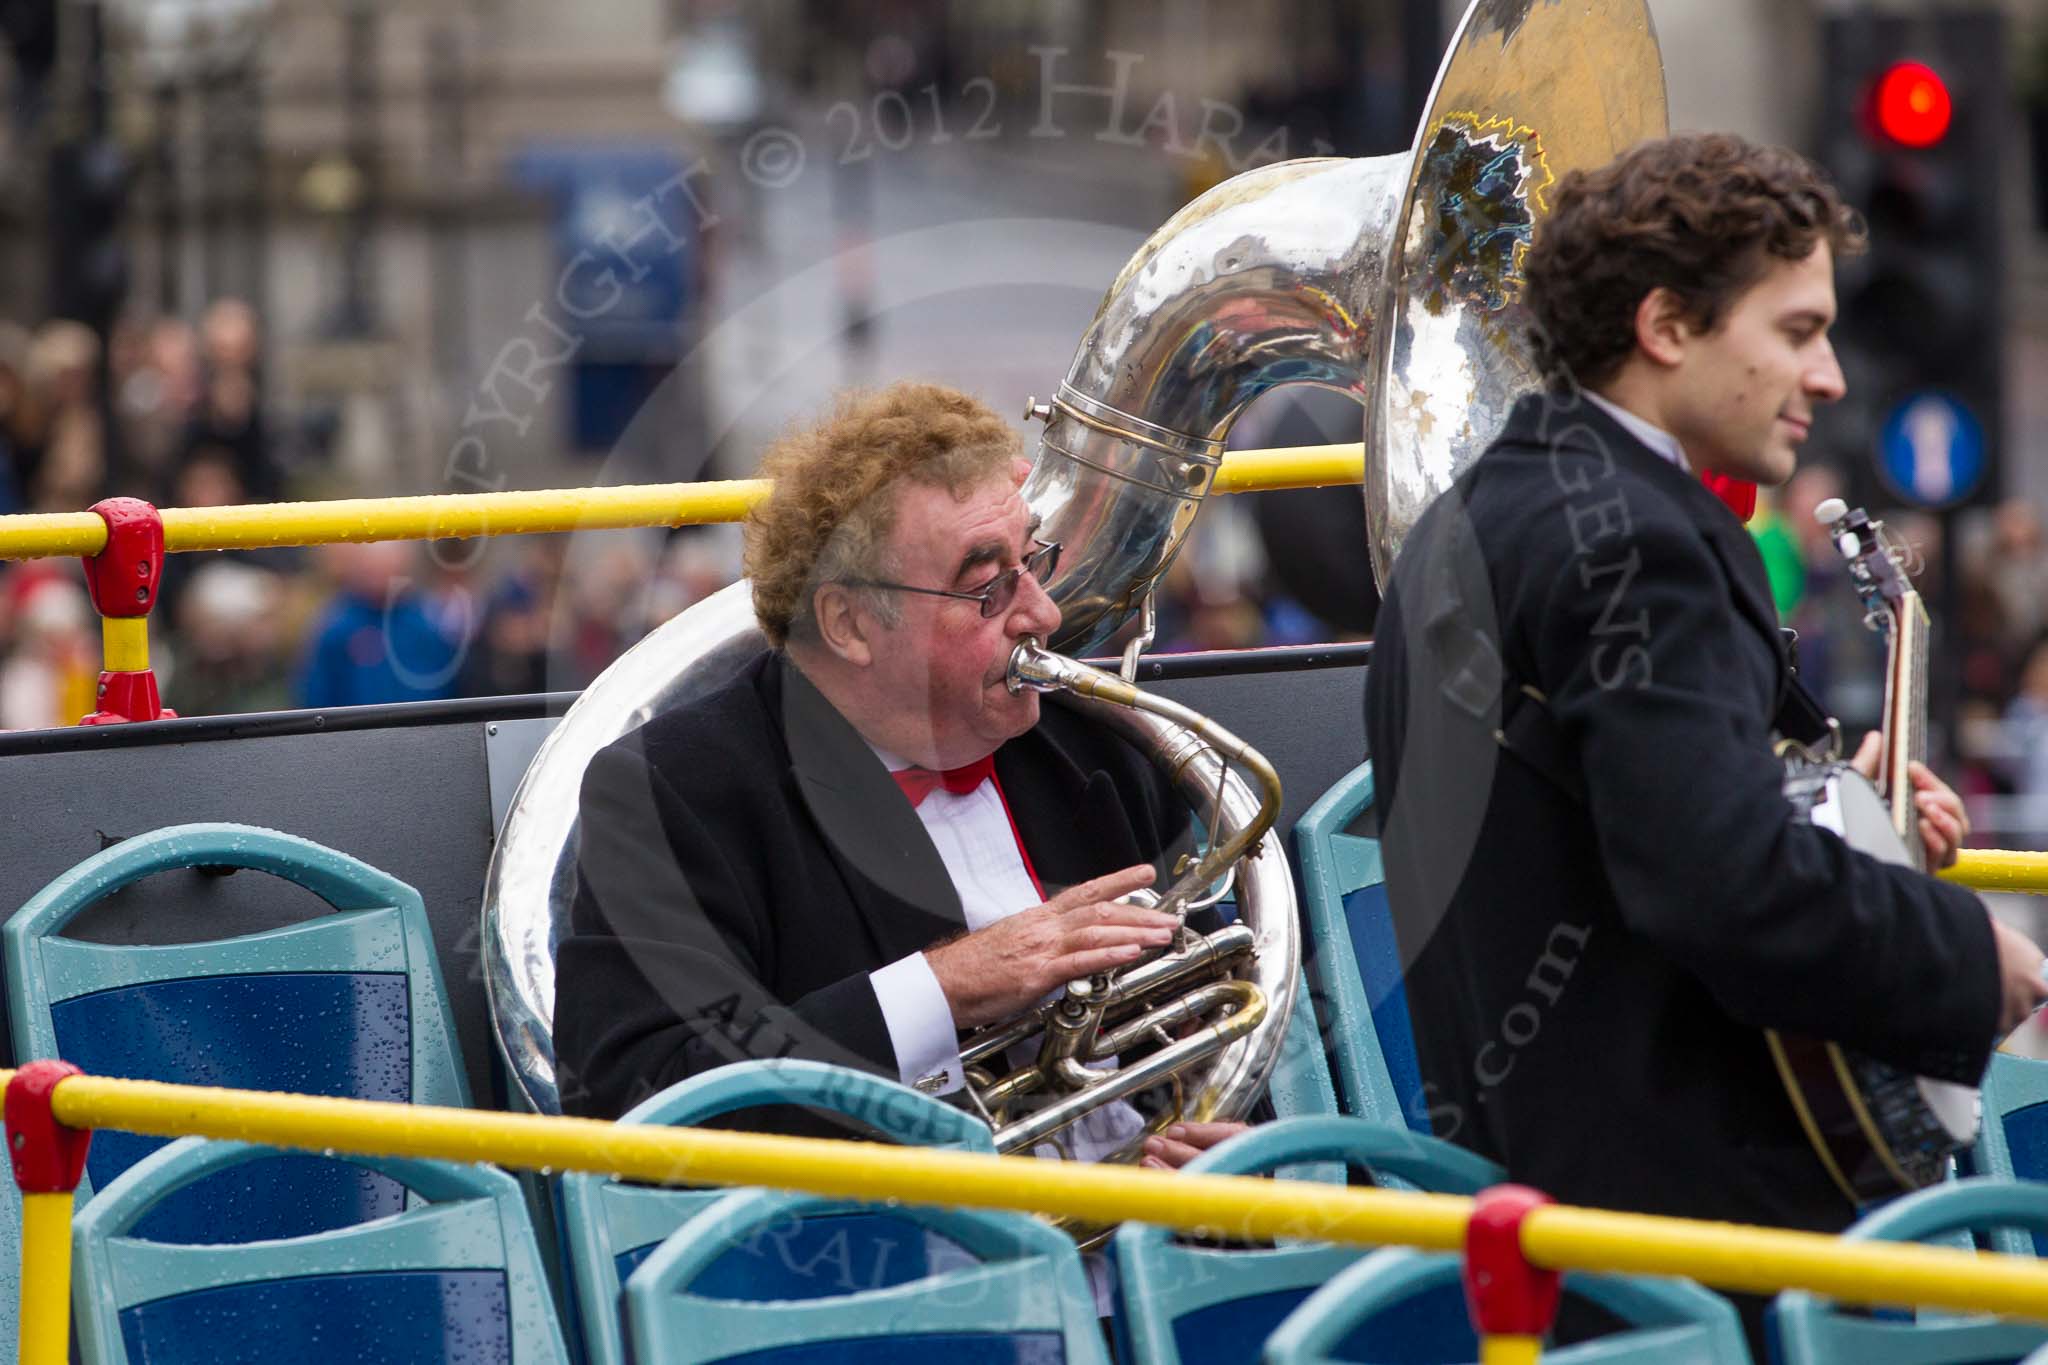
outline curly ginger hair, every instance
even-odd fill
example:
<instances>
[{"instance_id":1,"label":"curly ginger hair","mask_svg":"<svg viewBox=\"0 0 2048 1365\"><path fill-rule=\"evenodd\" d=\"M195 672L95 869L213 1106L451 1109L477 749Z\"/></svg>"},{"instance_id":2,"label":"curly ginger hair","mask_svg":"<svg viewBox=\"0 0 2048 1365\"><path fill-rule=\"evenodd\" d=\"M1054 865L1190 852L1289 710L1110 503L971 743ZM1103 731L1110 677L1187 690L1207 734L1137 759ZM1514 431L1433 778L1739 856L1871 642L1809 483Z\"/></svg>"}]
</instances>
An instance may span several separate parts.
<instances>
[{"instance_id":1,"label":"curly ginger hair","mask_svg":"<svg viewBox=\"0 0 2048 1365\"><path fill-rule=\"evenodd\" d=\"M817 588L827 583L893 577L886 553L894 526L897 489L905 483L946 488L957 499L1006 471L1021 454L1020 435L987 405L964 393L933 384L901 382L875 392L842 394L827 419L783 436L763 457L761 475L774 481L770 494L749 513L744 524L744 570L751 582L755 615L766 637L779 649L791 638L813 638L817 629L812 604ZM875 593L871 606L886 622L897 619L894 599Z\"/></svg>"}]
</instances>

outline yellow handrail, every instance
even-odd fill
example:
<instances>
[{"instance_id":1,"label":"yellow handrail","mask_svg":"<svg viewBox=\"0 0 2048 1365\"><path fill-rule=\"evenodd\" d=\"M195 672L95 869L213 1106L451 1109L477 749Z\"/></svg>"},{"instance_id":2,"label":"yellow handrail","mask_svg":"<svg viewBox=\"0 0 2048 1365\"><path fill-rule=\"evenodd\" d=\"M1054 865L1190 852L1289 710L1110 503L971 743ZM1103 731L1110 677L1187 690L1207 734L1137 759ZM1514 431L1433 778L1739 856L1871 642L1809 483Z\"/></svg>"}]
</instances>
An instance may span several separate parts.
<instances>
[{"instance_id":1,"label":"yellow handrail","mask_svg":"<svg viewBox=\"0 0 2048 1365\"><path fill-rule=\"evenodd\" d=\"M436 495L162 510L167 553L384 540L412 540L638 527L663 527L736 521L768 491L767 480L751 479L621 487ZM1357 483L1362 479L1362 446L1355 444L1232 452L1217 473L1216 491L1225 493ZM105 543L105 525L94 512L0 516L0 560L97 554Z\"/></svg>"},{"instance_id":2,"label":"yellow handrail","mask_svg":"<svg viewBox=\"0 0 2048 1365\"><path fill-rule=\"evenodd\" d=\"M485 1162L524 1169L595 1172L657 1183L764 1185L829 1195L1044 1212L1057 1215L1143 1221L1255 1237L1304 1236L1373 1244L1388 1241L1452 1251L1461 1246L1469 1199L1223 1177L1160 1179L1159 1173L1121 1166L981 1156L930 1149L710 1130L615 1124L599 1121L78 1076L57 1085L52 1112L65 1125L173 1137L197 1134L309 1149ZM2043 1271L2043 1303L2048 1305L2048 1271Z\"/></svg>"},{"instance_id":3,"label":"yellow handrail","mask_svg":"<svg viewBox=\"0 0 2048 1365\"><path fill-rule=\"evenodd\" d=\"M1225 455L1211 490L1224 494L1362 483L1364 468L1363 446L1359 443L1234 451Z\"/></svg>"},{"instance_id":4,"label":"yellow handrail","mask_svg":"<svg viewBox=\"0 0 2048 1365\"><path fill-rule=\"evenodd\" d=\"M13 514L0 518L0 560L51 557L84 557L98 554L106 543L106 523L94 512L64 512L55 513Z\"/></svg>"},{"instance_id":5,"label":"yellow handrail","mask_svg":"<svg viewBox=\"0 0 2048 1365\"><path fill-rule=\"evenodd\" d=\"M1941 878L1980 890L2040 894L2048 894L2048 853L1982 849L1959 849L1956 864L1937 873Z\"/></svg>"},{"instance_id":6,"label":"yellow handrail","mask_svg":"<svg viewBox=\"0 0 2048 1365\"><path fill-rule=\"evenodd\" d=\"M162 510L167 553L388 540L414 540L598 529L669 526L736 521L768 490L766 480L732 481L559 490L436 495ZM90 512L0 517L0 559L96 554L105 544L105 524Z\"/></svg>"},{"instance_id":7,"label":"yellow handrail","mask_svg":"<svg viewBox=\"0 0 2048 1365\"><path fill-rule=\"evenodd\" d=\"M56 1085L52 1111L63 1124L171 1137L195 1134L313 1150L490 1162L509 1167L597 1172L646 1181L772 1186L833 1196L1019 1210L1111 1221L1133 1220L1244 1239L1303 1237L1357 1244L1459 1250L1474 1201L1461 1197L979 1155L921 1148L659 1127L77 1076ZM1537 1266L1684 1276L1720 1288L1756 1292L1799 1287L1846 1302L1927 1306L2048 1320L2048 1262L1937 1247L1849 1241L1817 1234L1549 1205L1532 1213L1523 1227L1522 1251Z\"/></svg>"}]
</instances>

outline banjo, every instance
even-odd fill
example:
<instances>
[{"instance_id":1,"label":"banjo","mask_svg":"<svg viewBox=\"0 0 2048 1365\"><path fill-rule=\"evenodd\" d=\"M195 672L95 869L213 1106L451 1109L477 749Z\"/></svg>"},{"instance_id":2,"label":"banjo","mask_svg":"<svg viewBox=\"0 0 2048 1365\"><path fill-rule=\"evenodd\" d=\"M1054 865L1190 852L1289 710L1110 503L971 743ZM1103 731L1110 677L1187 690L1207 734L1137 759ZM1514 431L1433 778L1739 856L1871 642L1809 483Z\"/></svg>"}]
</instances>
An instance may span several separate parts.
<instances>
[{"instance_id":1,"label":"banjo","mask_svg":"<svg viewBox=\"0 0 2048 1365\"><path fill-rule=\"evenodd\" d=\"M1837 498L1820 503L1815 518L1828 527L1866 609L1865 623L1888 638L1878 783L1871 783L1835 753L1819 754L1790 741L1782 747L1787 769L1785 790L1796 811L1813 824L1833 830L1855 849L1890 863L1926 870L1907 768L1925 757L1929 617L1901 564L1906 554L1884 534L1883 525ZM1916 1075L1824 1040L1767 1030L1767 1044L1805 1134L1836 1185L1855 1206L1929 1186L1945 1177L1951 1155L1974 1141L1979 1121L1978 1093L1974 1088Z\"/></svg>"}]
</instances>

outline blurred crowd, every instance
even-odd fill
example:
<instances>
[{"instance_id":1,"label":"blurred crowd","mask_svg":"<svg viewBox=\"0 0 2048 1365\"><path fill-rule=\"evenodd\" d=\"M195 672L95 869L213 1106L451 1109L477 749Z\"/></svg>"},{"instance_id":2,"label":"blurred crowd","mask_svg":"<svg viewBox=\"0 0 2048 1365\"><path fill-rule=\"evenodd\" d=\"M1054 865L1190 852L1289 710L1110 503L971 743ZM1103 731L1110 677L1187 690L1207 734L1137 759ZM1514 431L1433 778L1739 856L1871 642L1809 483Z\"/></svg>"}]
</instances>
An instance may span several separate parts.
<instances>
[{"instance_id":1,"label":"blurred crowd","mask_svg":"<svg viewBox=\"0 0 2048 1365\"><path fill-rule=\"evenodd\" d=\"M576 690L649 630L740 575L736 526L420 545L398 543L169 555L151 626L152 658L166 703L184 716ZM260 320L244 302L217 301L195 327L173 318L122 324L102 358L96 334L75 322L53 321L32 332L0 322L0 512L78 511L105 496L128 495L179 508L380 493L344 485L294 424L265 421ZM0 564L0 730L69 725L91 710L101 655L100 630L76 560ZM1157 649L1229 648L1331 638L1331 631L1266 584L1257 531L1233 510L1214 510L1163 593Z\"/></svg>"},{"instance_id":2,"label":"blurred crowd","mask_svg":"<svg viewBox=\"0 0 2048 1365\"><path fill-rule=\"evenodd\" d=\"M578 689L646 631L739 574L736 527L520 538L478 543L345 545L169 556L151 624L152 660L167 704L185 716ZM32 331L0 322L0 512L76 511L106 496L138 496L167 507L208 507L300 497L370 495L384 490L345 487L296 428L266 424L260 321L247 304L228 298L209 307L196 327L175 319L124 323L103 354L92 330L59 320ZM0 730L70 725L92 709L101 656L100 629L76 560L0 564Z\"/></svg>"},{"instance_id":3,"label":"blurred crowd","mask_svg":"<svg viewBox=\"0 0 2048 1365\"><path fill-rule=\"evenodd\" d=\"M223 505L277 496L280 466L262 411L259 322L247 304L228 298L209 307L198 327L173 319L129 322L115 329L104 351L95 331L75 321L53 320L32 331L0 321L0 512L74 511L115 493L144 497L163 505ZM0 729L69 723L91 709L100 649L97 623L75 562L46 561L6 566L0 579ZM169 619L166 604L185 610L189 590L204 577L207 591L193 596L191 616L242 614L262 624L236 628L244 633L277 628L277 575L249 569L227 589L228 578L174 559L168 564L159 620ZM194 627L195 638L217 635L225 626Z\"/></svg>"}]
</instances>

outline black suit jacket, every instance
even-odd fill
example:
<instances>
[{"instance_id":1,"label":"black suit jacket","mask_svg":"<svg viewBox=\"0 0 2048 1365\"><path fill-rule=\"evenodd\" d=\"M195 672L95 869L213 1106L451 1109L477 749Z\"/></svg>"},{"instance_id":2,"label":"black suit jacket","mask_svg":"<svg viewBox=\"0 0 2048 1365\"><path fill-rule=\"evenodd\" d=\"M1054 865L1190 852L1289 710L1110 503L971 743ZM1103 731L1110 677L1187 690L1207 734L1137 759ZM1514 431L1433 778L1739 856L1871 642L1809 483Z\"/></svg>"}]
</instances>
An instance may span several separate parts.
<instances>
[{"instance_id":1,"label":"black suit jacket","mask_svg":"<svg viewBox=\"0 0 2048 1365\"><path fill-rule=\"evenodd\" d=\"M1380 623L1366 704L1378 817L1430 1118L1436 1131L1504 1163L1512 1176L1574 1203L1823 1229L1844 1226L1852 1212L1805 1144L1760 1033L1768 1026L1827 1037L1915 1071L1975 1082L1989 1056L2000 992L1987 913L1970 892L1857 854L1832 834L1791 820L1768 727L1787 685L1788 665L1760 558L1744 526L1692 476L1661 459L1588 402L1538 396L1517 405L1501 438L1424 516L1398 558ZM1544 694L1547 707L1523 713L1523 685ZM1505 723L1526 760L1494 742Z\"/></svg>"},{"instance_id":2,"label":"black suit jacket","mask_svg":"<svg viewBox=\"0 0 2048 1365\"><path fill-rule=\"evenodd\" d=\"M582 784L573 932L558 945L555 1045L565 1109L573 1113L612 1117L677 1080L735 1060L792 1056L852 1065L896 1078L899 1069L868 973L965 930L957 893L916 813L859 734L781 654L771 652L702 701L658 716L596 755ZM995 770L1045 894L1125 866L1162 859L1184 845L1189 820L1160 771L1126 742L1049 702L1037 727L998 750Z\"/></svg>"}]
</instances>

